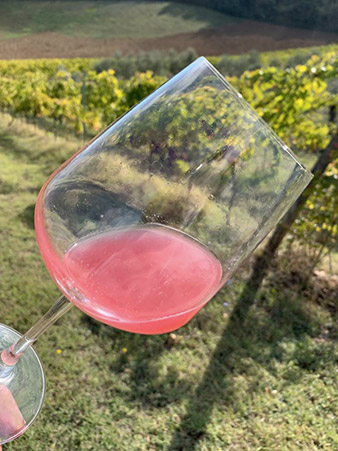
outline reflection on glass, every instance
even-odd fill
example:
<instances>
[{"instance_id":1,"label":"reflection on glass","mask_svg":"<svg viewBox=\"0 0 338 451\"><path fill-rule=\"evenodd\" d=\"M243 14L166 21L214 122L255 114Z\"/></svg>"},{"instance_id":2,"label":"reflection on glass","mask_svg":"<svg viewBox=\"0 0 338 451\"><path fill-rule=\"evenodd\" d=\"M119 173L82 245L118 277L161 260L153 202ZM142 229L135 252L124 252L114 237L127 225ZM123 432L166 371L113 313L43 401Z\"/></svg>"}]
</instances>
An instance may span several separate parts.
<instances>
[{"instance_id":1,"label":"reflection on glass","mask_svg":"<svg viewBox=\"0 0 338 451\"><path fill-rule=\"evenodd\" d=\"M132 332L151 333L167 332L184 324L209 300L276 223L310 180L310 175L242 98L215 70L204 58L200 58L126 114L53 175L41 192L36 215L37 235L41 251L50 272L61 289L80 309L103 322ZM183 286L196 285L207 265L206 250L220 263L222 274L206 284L207 290L200 289L201 296L195 296L187 289L183 297L173 293L184 292ZM192 255L198 247L200 260L194 262ZM116 268L121 266L125 269L115 278ZM157 270L146 269L145 261ZM138 260L128 254L138 253ZM185 268L179 266L181 261L186 263ZM162 243L156 248L156 238Z\"/></svg>"},{"instance_id":2,"label":"reflection on glass","mask_svg":"<svg viewBox=\"0 0 338 451\"><path fill-rule=\"evenodd\" d=\"M84 149L68 161L49 178L39 194L36 211L36 230L39 247L49 271L63 294L85 313L109 325L132 332L153 334L171 331L187 323L213 296L273 227L310 181L311 175L239 95L204 58L200 58L161 87L107 129ZM40 362L31 346L43 331L67 310L71 304L64 296L22 337L6 326L0 324L0 444L16 438L33 422L41 406L44 393L44 377Z\"/></svg>"}]
</instances>

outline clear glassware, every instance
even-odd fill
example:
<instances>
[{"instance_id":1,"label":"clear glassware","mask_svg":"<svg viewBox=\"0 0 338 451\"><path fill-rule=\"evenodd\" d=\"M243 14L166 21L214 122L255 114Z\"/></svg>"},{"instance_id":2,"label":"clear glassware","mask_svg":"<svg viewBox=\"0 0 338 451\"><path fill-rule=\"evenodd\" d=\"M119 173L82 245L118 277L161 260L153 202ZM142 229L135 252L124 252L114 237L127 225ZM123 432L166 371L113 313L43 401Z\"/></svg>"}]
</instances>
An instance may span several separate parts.
<instances>
[{"instance_id":1,"label":"clear glassware","mask_svg":"<svg viewBox=\"0 0 338 451\"><path fill-rule=\"evenodd\" d=\"M31 425L37 416L41 408L45 393L45 381L44 374L41 363L36 353L32 347L29 347L13 371L11 362L7 360L8 366L1 360L0 367L0 450L1 445L18 437ZM21 335L10 327L0 324L0 351L5 350L20 339Z\"/></svg>"},{"instance_id":2,"label":"clear glassware","mask_svg":"<svg viewBox=\"0 0 338 451\"><path fill-rule=\"evenodd\" d=\"M207 60L202 56L125 114L53 173L42 188L37 202L35 219L37 239L42 256L51 275L64 295L40 321L15 344L9 350L14 363L8 371L23 382L24 376L15 373L23 358L19 359L43 331L72 305L67 299L93 318L117 328L137 333L154 334L169 332L187 323L218 291L269 232L310 182L312 176L296 158L290 150Z\"/></svg>"}]
</instances>

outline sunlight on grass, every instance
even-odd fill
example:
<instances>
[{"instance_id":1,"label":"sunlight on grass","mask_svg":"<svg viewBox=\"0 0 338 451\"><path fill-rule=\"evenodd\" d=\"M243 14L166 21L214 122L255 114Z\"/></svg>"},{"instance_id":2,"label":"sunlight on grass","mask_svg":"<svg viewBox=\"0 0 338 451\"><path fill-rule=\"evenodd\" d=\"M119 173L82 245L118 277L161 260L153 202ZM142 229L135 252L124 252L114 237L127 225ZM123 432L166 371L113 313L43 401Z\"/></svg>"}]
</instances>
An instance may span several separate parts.
<instances>
[{"instance_id":1,"label":"sunlight on grass","mask_svg":"<svg viewBox=\"0 0 338 451\"><path fill-rule=\"evenodd\" d=\"M46 2L32 1L28 3L24 1L13 0L10 2L0 3L0 40L16 36L47 31L58 32L76 36L99 38L129 39L152 38L171 35L184 32L193 32L208 28L213 28L223 26L229 23L239 22L241 19L225 15L202 7L171 2L157 2L151 1L140 2L136 1L96 2L84 1L68 2L60 1Z\"/></svg>"},{"instance_id":2,"label":"sunlight on grass","mask_svg":"<svg viewBox=\"0 0 338 451\"><path fill-rule=\"evenodd\" d=\"M318 303L312 302L294 285L279 286L278 273L270 275L248 315L241 323L235 324L230 314L242 288L244 273L240 274L185 327L171 335L143 336L112 329L87 317L75 308L47 332L36 345L46 373L47 391L45 404L36 423L19 439L5 446L3 450L124 450L195 449L204 450L299 449L335 449L338 439L336 428L336 366L337 350L334 345L335 326L333 315ZM58 138L20 120L0 114L0 273L0 321L24 332L53 302L59 294L44 266L36 245L33 224L34 206L39 188L51 171L80 147L80 142Z\"/></svg>"}]
</instances>

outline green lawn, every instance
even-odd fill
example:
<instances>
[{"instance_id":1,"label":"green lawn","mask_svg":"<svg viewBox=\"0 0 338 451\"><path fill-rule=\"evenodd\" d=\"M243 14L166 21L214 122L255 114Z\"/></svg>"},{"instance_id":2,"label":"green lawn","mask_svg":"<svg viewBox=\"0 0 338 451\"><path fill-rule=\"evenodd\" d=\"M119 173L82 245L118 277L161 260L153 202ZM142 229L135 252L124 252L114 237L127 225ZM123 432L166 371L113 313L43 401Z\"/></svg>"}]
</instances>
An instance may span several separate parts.
<instances>
[{"instance_id":1,"label":"green lawn","mask_svg":"<svg viewBox=\"0 0 338 451\"><path fill-rule=\"evenodd\" d=\"M95 1L24 1L12 0L8 2L0 2L0 39L4 39L29 34L48 31L58 32L76 36L99 38L129 39L152 38L186 32L194 32L202 29L219 27L226 24L241 21L239 19L216 12L206 8L172 2L136 1L117 1L113 2Z\"/></svg>"},{"instance_id":2,"label":"green lawn","mask_svg":"<svg viewBox=\"0 0 338 451\"><path fill-rule=\"evenodd\" d=\"M176 337L135 335L109 328L90 319L74 308L42 337L35 346L43 362L47 380L47 392L45 404L35 424L20 439L4 446L4 450L44 451L49 450L236 450L332 450L338 448L338 437L336 429L337 399L337 374L333 310L310 298L294 284L281 284L279 276L270 276L244 318L238 320L231 314L244 283L245 270L217 296L187 326L176 332ZM49 173L78 148L82 143L59 138L5 115L0 115L0 313L0 321L24 332L57 298L58 293L41 260L34 237L33 220L34 205L39 188Z\"/></svg>"}]
</instances>

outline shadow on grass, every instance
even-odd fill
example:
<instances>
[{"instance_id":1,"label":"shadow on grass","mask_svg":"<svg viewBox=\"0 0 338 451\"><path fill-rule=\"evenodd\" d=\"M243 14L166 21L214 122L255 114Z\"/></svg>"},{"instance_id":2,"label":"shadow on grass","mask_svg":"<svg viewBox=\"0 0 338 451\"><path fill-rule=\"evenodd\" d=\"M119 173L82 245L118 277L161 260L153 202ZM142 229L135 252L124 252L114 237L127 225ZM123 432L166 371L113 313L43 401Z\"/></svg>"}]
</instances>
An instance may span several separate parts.
<instances>
[{"instance_id":1,"label":"shadow on grass","mask_svg":"<svg viewBox=\"0 0 338 451\"><path fill-rule=\"evenodd\" d=\"M9 153L20 160L20 157L25 157L23 158L29 159L31 156L31 151L30 149L26 149L23 147L17 144L16 140L13 136L8 133L1 133L0 136L0 147L3 147L7 155Z\"/></svg>"},{"instance_id":2,"label":"shadow on grass","mask_svg":"<svg viewBox=\"0 0 338 451\"><path fill-rule=\"evenodd\" d=\"M13 117L7 126L8 131L0 130L0 151L7 155L9 154L16 159L28 163L34 163L38 164L43 163L43 173L47 175L60 165L76 151L76 147L70 149L64 149L64 143L56 143L57 135L51 130L51 136L46 136L47 140L41 146L42 137L36 136L33 131L28 131L24 133L25 140L18 141L16 134L16 130L20 124L20 119L24 126L33 125L39 129L49 131L46 127L42 118L35 122ZM64 135L66 140L68 138L74 139L74 134L69 133ZM11 125L14 120L16 126L12 130ZM79 141L79 149L83 144ZM21 134L18 138L22 138Z\"/></svg>"},{"instance_id":3,"label":"shadow on grass","mask_svg":"<svg viewBox=\"0 0 338 451\"><path fill-rule=\"evenodd\" d=\"M2 179L0 175L0 194L5 195L9 194L15 191L16 189L15 184L9 181L5 180Z\"/></svg>"},{"instance_id":4,"label":"shadow on grass","mask_svg":"<svg viewBox=\"0 0 338 451\"><path fill-rule=\"evenodd\" d=\"M146 407L162 407L172 400L173 392L169 393L161 384L156 363L163 352L167 349L168 343L168 335L145 335L135 334L112 328L107 327L85 315L83 320L93 333L100 337L104 336L104 339L111 339L115 350L118 350L117 357L110 369L117 374L122 373L127 369L130 375L130 397L127 401L139 403ZM171 380L177 380L177 375L175 369L168 371L166 381ZM126 353L121 352L122 348L126 348Z\"/></svg>"},{"instance_id":5,"label":"shadow on grass","mask_svg":"<svg viewBox=\"0 0 338 451\"><path fill-rule=\"evenodd\" d=\"M302 376L304 371L316 371L324 367L328 357L326 350L319 354L317 349L307 350L302 341L303 337L320 335L320 321L307 308L304 302L304 297L299 296L299 300L288 296L287 292L278 291L273 285L264 288L258 297L257 295L265 275L256 267L239 297L203 377L202 381L195 391L191 392L191 380L187 378L180 378L175 365L168 367L164 377L160 375L158 362L161 355L168 347L168 335L150 336L131 334L104 327L87 317L83 317L94 333L111 337L119 350L126 346L129 353L120 355L111 367L112 371L123 374L126 369L128 373L129 394L124 393L124 400L147 410L160 409L174 403L187 402L186 414L175 431L168 450L192 450L198 447L199 441L205 436L214 406L220 403L237 411L241 409L239 398L235 395L238 388L238 376L245 374L248 368L248 359L254 360L257 365L269 373L274 373L275 367L273 362L286 360L280 343L285 339L298 340L301 346L295 346L288 358L298 362L297 370L286 371L283 375L283 385L293 384ZM264 390L258 370L256 374L250 374L250 392ZM213 317L206 328L211 329Z\"/></svg>"},{"instance_id":6,"label":"shadow on grass","mask_svg":"<svg viewBox=\"0 0 338 451\"><path fill-rule=\"evenodd\" d=\"M113 352L116 357L110 367L110 370L116 374L128 379L128 383L129 391L123 393L123 402L130 403L133 407L137 406L141 409L159 409L171 403L176 401L190 389L187 381L181 380L178 385L179 374L174 364L168 369L164 378L160 376L158 362L162 353L168 349L168 335L143 335L130 333L112 328L107 327L84 315L83 320L93 333L97 335L100 339L112 341ZM124 347L127 352L123 352Z\"/></svg>"},{"instance_id":7,"label":"shadow on grass","mask_svg":"<svg viewBox=\"0 0 338 451\"><path fill-rule=\"evenodd\" d=\"M219 16L216 11L211 11L212 14L206 14L205 8L196 6L197 7L186 9L188 8L182 8L181 4L170 3L163 6L162 10L160 11L159 15L163 15L165 14L170 15L174 18L180 18L184 20L191 20L199 22L205 23L204 28L213 28L223 26L230 23L237 23L242 21L243 19L236 17L223 14Z\"/></svg>"},{"instance_id":8,"label":"shadow on grass","mask_svg":"<svg viewBox=\"0 0 338 451\"><path fill-rule=\"evenodd\" d=\"M232 312L222 336L212 356L208 367L200 384L189 401L187 408L187 413L182 419L180 424L176 430L168 449L173 450L195 449L200 439L204 436L207 425L212 413L214 403L218 400L221 395L221 391L226 390L229 395L234 388L231 376L225 374L231 371L230 359L233 353L238 350L238 344L235 343L234 337L238 336L241 340L241 332L246 326L246 318L250 308L254 304L255 296L263 279L263 275L257 274L255 278L253 273L249 282L245 287ZM222 383L222 387L218 386Z\"/></svg>"},{"instance_id":9,"label":"shadow on grass","mask_svg":"<svg viewBox=\"0 0 338 451\"><path fill-rule=\"evenodd\" d=\"M236 390L238 389L236 377L246 372L245 360L249 357L269 372L274 371L273 366L268 364L272 359L279 360L283 358L280 354L279 344L286 336L299 337L305 334L314 335L319 332L319 324L304 307L304 303L294 303L278 293L273 294L276 299L270 308L265 308L265 316L251 312L251 307L256 304L257 294L261 286L265 274L256 267L238 299L229 319L226 327L211 358L200 384L188 400L187 411L173 435L168 450L192 450L196 448L200 440L205 436L208 423L212 415L214 405L220 402L236 410L241 408L237 404ZM300 368L310 371L315 371L317 367L325 365L326 356L309 356L305 354L301 363ZM292 372L283 376L286 384L295 382L301 376L301 372ZM250 391L263 390L258 373L254 378ZM294 358L300 358L295 353Z\"/></svg>"},{"instance_id":10,"label":"shadow on grass","mask_svg":"<svg viewBox=\"0 0 338 451\"><path fill-rule=\"evenodd\" d=\"M34 220L35 204L30 204L32 205L28 205L18 216L19 218L28 228L33 229L34 229Z\"/></svg>"}]
</instances>

